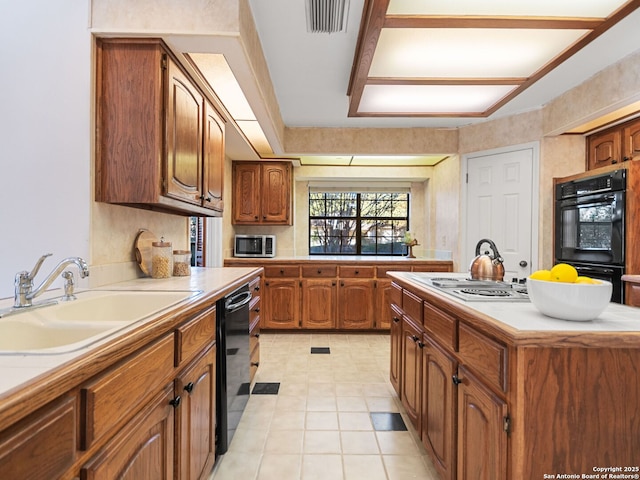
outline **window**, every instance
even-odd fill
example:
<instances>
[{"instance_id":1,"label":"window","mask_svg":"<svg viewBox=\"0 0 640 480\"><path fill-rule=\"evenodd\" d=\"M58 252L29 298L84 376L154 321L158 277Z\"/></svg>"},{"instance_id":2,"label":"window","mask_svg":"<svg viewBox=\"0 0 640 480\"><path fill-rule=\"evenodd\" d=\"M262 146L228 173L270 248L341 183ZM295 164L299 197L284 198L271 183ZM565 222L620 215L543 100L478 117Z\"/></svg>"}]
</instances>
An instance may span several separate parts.
<instances>
[{"instance_id":1,"label":"window","mask_svg":"<svg viewBox=\"0 0 640 480\"><path fill-rule=\"evenodd\" d=\"M310 191L309 196L309 254L354 255L406 255L406 247L403 242L405 234L409 228L409 193L392 193L320 192Z\"/></svg>"}]
</instances>

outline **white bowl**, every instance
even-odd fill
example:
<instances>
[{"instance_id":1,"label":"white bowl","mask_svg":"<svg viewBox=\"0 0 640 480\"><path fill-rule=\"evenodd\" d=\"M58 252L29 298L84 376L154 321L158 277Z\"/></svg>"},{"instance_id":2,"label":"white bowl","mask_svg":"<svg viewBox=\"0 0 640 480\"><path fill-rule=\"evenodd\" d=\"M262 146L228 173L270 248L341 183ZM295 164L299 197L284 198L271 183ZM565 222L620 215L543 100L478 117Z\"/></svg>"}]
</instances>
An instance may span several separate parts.
<instances>
[{"instance_id":1,"label":"white bowl","mask_svg":"<svg viewBox=\"0 0 640 480\"><path fill-rule=\"evenodd\" d=\"M534 306L544 315L558 319L574 321L587 321L598 317L610 302L612 293L612 283L603 280L598 284L568 283L544 281L527 278L527 289L529 297Z\"/></svg>"}]
</instances>

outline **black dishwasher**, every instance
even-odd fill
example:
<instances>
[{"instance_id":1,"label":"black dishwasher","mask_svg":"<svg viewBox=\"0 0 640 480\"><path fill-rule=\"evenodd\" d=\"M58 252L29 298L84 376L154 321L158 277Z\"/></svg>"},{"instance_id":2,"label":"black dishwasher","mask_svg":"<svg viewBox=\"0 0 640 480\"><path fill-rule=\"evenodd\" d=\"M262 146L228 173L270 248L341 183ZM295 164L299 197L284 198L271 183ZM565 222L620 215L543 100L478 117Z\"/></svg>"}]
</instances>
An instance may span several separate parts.
<instances>
[{"instance_id":1,"label":"black dishwasher","mask_svg":"<svg viewBox=\"0 0 640 480\"><path fill-rule=\"evenodd\" d=\"M236 290L217 303L217 378L216 386L217 414L216 434L217 440L216 455L224 454L227 450L249 399L250 375L249 316L249 305L252 295L247 284Z\"/></svg>"}]
</instances>

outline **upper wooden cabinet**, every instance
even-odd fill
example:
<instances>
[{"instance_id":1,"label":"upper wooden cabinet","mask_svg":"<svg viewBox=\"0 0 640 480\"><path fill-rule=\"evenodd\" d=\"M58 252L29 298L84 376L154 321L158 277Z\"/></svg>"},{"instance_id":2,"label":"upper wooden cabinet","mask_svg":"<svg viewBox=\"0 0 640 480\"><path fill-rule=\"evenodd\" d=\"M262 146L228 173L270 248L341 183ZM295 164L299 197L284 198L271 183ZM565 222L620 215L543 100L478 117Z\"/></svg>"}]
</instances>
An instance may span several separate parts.
<instances>
[{"instance_id":1,"label":"upper wooden cabinet","mask_svg":"<svg viewBox=\"0 0 640 480\"><path fill-rule=\"evenodd\" d=\"M222 193L224 155L224 121L161 41L152 39L99 39L97 43L96 200L195 216L220 216L223 210Z\"/></svg>"},{"instance_id":2,"label":"upper wooden cabinet","mask_svg":"<svg viewBox=\"0 0 640 480\"><path fill-rule=\"evenodd\" d=\"M640 118L610 128L592 135L588 137L587 170L620 163L624 161L635 160L640 159Z\"/></svg>"},{"instance_id":3,"label":"upper wooden cabinet","mask_svg":"<svg viewBox=\"0 0 640 480\"><path fill-rule=\"evenodd\" d=\"M234 224L255 225L292 225L291 203L292 199L292 183L291 164L287 162L233 162L233 203L232 207Z\"/></svg>"}]
</instances>

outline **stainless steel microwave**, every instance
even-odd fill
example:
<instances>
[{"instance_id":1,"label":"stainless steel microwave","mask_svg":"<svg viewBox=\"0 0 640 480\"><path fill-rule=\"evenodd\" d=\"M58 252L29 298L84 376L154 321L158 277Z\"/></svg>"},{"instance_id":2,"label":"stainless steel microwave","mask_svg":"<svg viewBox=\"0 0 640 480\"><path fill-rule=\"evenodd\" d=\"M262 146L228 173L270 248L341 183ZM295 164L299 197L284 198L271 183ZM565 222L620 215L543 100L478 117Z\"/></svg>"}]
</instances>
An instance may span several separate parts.
<instances>
[{"instance_id":1,"label":"stainless steel microwave","mask_svg":"<svg viewBox=\"0 0 640 480\"><path fill-rule=\"evenodd\" d=\"M275 257L276 247L276 237L273 235L235 235L234 248L234 257Z\"/></svg>"}]
</instances>

